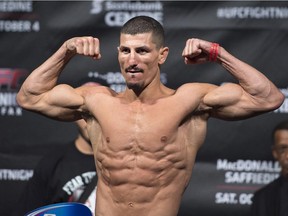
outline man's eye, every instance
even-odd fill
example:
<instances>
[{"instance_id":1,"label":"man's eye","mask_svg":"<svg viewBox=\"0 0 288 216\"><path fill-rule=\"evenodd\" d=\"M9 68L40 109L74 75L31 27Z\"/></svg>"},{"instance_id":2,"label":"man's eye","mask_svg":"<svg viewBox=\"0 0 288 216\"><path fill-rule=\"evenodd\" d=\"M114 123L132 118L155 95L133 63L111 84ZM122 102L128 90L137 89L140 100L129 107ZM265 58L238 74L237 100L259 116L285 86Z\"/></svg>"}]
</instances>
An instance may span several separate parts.
<instances>
[{"instance_id":1,"label":"man's eye","mask_svg":"<svg viewBox=\"0 0 288 216\"><path fill-rule=\"evenodd\" d=\"M131 52L130 51L129 49L123 48L125 49L121 49L121 52L126 54L127 53Z\"/></svg>"},{"instance_id":2,"label":"man's eye","mask_svg":"<svg viewBox=\"0 0 288 216\"><path fill-rule=\"evenodd\" d=\"M276 147L276 149L279 153L283 153L287 151L288 150L288 146L280 146Z\"/></svg>"},{"instance_id":3,"label":"man's eye","mask_svg":"<svg viewBox=\"0 0 288 216\"><path fill-rule=\"evenodd\" d=\"M136 51L138 52L136 53L142 54L146 54L148 51L145 49L140 49Z\"/></svg>"}]
</instances>

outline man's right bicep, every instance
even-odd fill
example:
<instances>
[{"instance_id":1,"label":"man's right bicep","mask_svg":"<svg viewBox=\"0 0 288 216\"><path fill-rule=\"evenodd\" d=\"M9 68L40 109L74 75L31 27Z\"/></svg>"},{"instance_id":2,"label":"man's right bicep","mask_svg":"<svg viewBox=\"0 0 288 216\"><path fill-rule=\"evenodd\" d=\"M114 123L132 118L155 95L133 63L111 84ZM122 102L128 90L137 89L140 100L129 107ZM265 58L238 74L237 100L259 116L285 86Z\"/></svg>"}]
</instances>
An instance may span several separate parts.
<instances>
[{"instance_id":1,"label":"man's right bicep","mask_svg":"<svg viewBox=\"0 0 288 216\"><path fill-rule=\"evenodd\" d=\"M17 101L22 108L41 114L54 119L68 121L72 121L80 119L80 114L79 109L83 106L84 100L82 96L76 90L70 86L63 84L55 86L53 89L38 95L29 94L29 92L25 92L25 89L19 92L17 96Z\"/></svg>"},{"instance_id":2,"label":"man's right bicep","mask_svg":"<svg viewBox=\"0 0 288 216\"><path fill-rule=\"evenodd\" d=\"M60 108L78 109L80 107L84 104L84 99L80 92L70 86L65 84L61 84L56 86L43 97L44 101L47 105L54 106Z\"/></svg>"},{"instance_id":3,"label":"man's right bicep","mask_svg":"<svg viewBox=\"0 0 288 216\"><path fill-rule=\"evenodd\" d=\"M84 104L84 99L82 95L69 85L62 84L54 87L51 91L47 92L39 102L38 108L41 110L38 110L49 117L55 118L61 120L65 120L72 121L77 120L81 117L80 110L81 108Z\"/></svg>"}]
</instances>

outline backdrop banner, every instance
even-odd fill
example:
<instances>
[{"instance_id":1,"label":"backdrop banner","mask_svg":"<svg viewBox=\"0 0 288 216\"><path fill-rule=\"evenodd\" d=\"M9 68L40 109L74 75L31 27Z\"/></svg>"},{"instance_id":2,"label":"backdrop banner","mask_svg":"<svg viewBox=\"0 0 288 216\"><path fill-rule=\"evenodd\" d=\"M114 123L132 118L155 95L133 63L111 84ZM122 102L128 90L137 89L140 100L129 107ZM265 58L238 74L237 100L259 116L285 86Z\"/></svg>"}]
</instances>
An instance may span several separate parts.
<instances>
[{"instance_id":1,"label":"backdrop banner","mask_svg":"<svg viewBox=\"0 0 288 216\"><path fill-rule=\"evenodd\" d=\"M272 128L279 122L288 118L288 73L287 69L288 27L288 1L211 1L207 2L197 1L105 1L101 0L87 1L61 1L1 0L0 5L0 156L0 209L1 215L9 216L12 209L17 206L17 199L26 182L32 177L34 166L42 155L50 149L72 140L76 137L77 129L73 123L59 122L22 109L16 102L15 97L24 79L38 66L57 50L65 40L72 37L90 35L100 39L102 59L98 61L82 56L74 57L61 74L59 82L76 86L79 80L86 78L94 79L109 86L116 91L124 90L125 84L120 72L117 57L117 47L119 43L119 30L123 23L137 15L147 15L153 17L163 24L166 31L166 44L171 49L167 60L161 69L161 79L164 84L175 89L186 82L207 82L220 85L226 82L237 82L221 66L211 63L200 65L185 65L181 54L187 39L196 38L217 42L234 55L257 68L270 78L287 98L279 110L246 120L228 122L215 119L209 120L207 137L197 156L195 167L180 208L179 215L215 216L248 216L253 192L279 176L280 167L271 156Z\"/></svg>"}]
</instances>

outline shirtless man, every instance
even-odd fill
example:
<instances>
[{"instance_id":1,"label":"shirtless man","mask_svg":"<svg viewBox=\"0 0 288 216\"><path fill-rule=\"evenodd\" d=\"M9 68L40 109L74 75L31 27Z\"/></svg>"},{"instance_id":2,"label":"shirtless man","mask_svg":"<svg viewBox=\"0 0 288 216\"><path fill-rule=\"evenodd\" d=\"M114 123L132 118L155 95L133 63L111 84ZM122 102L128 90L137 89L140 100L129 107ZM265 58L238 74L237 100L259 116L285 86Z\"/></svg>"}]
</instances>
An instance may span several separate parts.
<instances>
[{"instance_id":1,"label":"shirtless man","mask_svg":"<svg viewBox=\"0 0 288 216\"><path fill-rule=\"evenodd\" d=\"M77 54L91 57L95 59L100 59L100 44L98 38L86 37L78 37L67 40L50 58L31 73L22 86L17 96L18 103L24 108L58 120L73 121L84 118L88 124L87 128L93 147L98 177L96 216L173 216L177 215L182 195L189 182L196 155L205 138L208 118L213 117L228 120L244 119L276 109L283 103L284 95L262 73L233 56L217 44L198 39L188 39L182 55L186 64L193 64L214 61L223 66L233 76L238 80L240 84L229 84L217 86L211 84L193 83L184 84L176 90L165 87L160 81L160 67L165 61L168 55L169 49L164 46L164 32L162 26L152 18L142 16L130 20L122 28L120 34L120 43L118 49L118 59L122 73L128 86L122 93L117 93L106 87L87 87L73 88L65 84L57 85L57 80L61 72L70 59ZM95 135L98 129L102 130L99 136Z\"/></svg>"}]
</instances>

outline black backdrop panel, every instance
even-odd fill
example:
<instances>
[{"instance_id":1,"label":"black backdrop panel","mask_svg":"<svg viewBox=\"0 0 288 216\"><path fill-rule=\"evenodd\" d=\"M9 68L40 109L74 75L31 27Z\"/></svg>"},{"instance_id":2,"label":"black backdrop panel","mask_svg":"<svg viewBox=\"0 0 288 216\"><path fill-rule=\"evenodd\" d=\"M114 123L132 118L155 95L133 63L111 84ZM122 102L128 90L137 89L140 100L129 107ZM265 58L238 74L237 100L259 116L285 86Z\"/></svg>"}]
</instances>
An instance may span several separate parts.
<instances>
[{"instance_id":1,"label":"black backdrop panel","mask_svg":"<svg viewBox=\"0 0 288 216\"><path fill-rule=\"evenodd\" d=\"M160 21L166 29L166 42L170 49L170 54L162 70L161 79L168 87L175 88L186 82L208 82L220 85L225 82L236 82L221 66L213 64L190 66L184 64L181 54L187 39L194 37L217 42L239 58L251 64L268 76L287 97L288 93L287 87L288 75L287 67L288 31L288 3L284 1L250 1L212 1L208 2L188 1L70 1L0 1L0 159L1 215L9 215L14 206L21 190L33 173L33 168L41 155L52 148L74 139L77 131L74 123L58 122L21 109L15 101L15 96L21 84L28 74L54 52L65 40L77 36L90 35L100 38L102 59L98 61L79 56L75 57L65 69L60 78L59 82L75 85L78 80L88 76L100 79L118 91L124 88L124 82L119 71L117 60L117 50L120 26L131 17L142 14L152 16ZM248 215L252 197L255 190L276 178L279 172L279 165L274 162L270 152L271 138L271 131L275 124L287 118L288 106L287 98L281 108L276 111L244 121L227 122L214 119L209 120L208 133L204 146L199 151L191 181L185 193L179 214L184 216L195 215L199 216L222 215Z\"/></svg>"}]
</instances>

